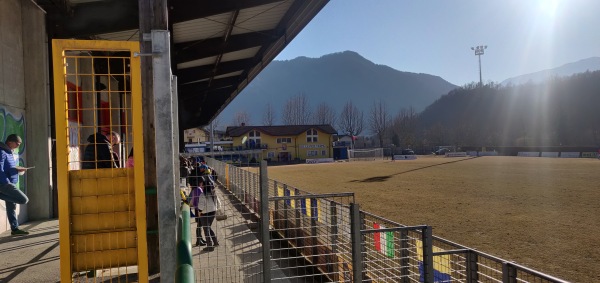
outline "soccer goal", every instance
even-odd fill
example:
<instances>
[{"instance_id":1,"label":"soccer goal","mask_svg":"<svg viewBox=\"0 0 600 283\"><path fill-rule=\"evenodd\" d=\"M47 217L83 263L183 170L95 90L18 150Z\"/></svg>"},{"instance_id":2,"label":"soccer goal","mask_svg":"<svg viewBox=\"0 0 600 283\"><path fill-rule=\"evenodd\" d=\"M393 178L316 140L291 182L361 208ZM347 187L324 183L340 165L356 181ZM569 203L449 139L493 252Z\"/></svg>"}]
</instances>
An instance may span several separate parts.
<instances>
[{"instance_id":1,"label":"soccer goal","mask_svg":"<svg viewBox=\"0 0 600 283\"><path fill-rule=\"evenodd\" d=\"M369 160L383 159L384 155L383 152L383 148L374 148L372 149L348 149L348 156L350 161Z\"/></svg>"}]
</instances>

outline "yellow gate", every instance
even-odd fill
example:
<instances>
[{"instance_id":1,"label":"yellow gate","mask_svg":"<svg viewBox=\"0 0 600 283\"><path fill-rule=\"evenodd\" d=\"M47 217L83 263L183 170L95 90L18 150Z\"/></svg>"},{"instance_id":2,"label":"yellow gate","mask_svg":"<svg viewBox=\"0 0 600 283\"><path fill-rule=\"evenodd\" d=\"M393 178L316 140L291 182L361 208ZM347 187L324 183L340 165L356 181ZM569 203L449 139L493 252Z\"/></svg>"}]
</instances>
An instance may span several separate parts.
<instances>
[{"instance_id":1,"label":"yellow gate","mask_svg":"<svg viewBox=\"0 0 600 283\"><path fill-rule=\"evenodd\" d=\"M146 215L145 211L142 115L142 100L140 74L140 59L133 54L140 51L138 42L70 40L53 40L52 47L54 84L56 141L60 244L61 282L82 281L148 282L146 235Z\"/></svg>"}]
</instances>

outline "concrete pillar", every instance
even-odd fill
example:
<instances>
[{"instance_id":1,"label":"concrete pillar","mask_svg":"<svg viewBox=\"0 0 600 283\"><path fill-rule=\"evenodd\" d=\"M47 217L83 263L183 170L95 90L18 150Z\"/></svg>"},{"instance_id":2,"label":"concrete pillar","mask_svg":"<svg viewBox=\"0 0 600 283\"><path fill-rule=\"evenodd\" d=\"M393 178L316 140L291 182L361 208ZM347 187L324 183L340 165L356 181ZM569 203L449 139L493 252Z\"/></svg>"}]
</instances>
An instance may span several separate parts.
<instances>
[{"instance_id":1,"label":"concrete pillar","mask_svg":"<svg viewBox=\"0 0 600 283\"><path fill-rule=\"evenodd\" d=\"M176 109L177 100L171 89L172 78L171 69L169 32L165 30L152 30L153 74L153 88L155 111L156 168L157 176L157 189L158 205L160 264L161 280L171 281L175 276L177 257L176 252L178 212L175 195L179 189L179 176L175 176L175 163L179 164L178 155L178 131L175 127L176 114L172 111Z\"/></svg>"}]
</instances>

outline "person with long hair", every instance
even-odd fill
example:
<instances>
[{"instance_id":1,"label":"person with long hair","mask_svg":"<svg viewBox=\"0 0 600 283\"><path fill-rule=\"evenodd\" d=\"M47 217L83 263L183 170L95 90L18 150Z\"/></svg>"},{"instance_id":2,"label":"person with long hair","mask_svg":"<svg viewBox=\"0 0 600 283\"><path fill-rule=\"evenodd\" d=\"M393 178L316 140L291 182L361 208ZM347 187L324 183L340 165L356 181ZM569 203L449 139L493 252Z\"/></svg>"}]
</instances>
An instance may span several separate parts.
<instances>
[{"instance_id":1,"label":"person with long hair","mask_svg":"<svg viewBox=\"0 0 600 283\"><path fill-rule=\"evenodd\" d=\"M202 211L199 207L200 198L202 198L203 192L204 182L203 178L198 178L192 187L190 195L188 199L190 207L193 211L195 216L196 228L196 241L195 246L205 246L206 242L202 236L202 225L200 221L200 215Z\"/></svg>"},{"instance_id":2,"label":"person with long hair","mask_svg":"<svg viewBox=\"0 0 600 283\"><path fill-rule=\"evenodd\" d=\"M202 176L202 181L204 185L203 190L203 194L198 199L198 208L201 212L200 213L200 222L203 229L206 240L205 239L207 247L202 250L206 251L213 251L215 246L220 246L215 232L211 227L215 219L217 209L221 207L221 203L219 198L216 193L212 180L206 176Z\"/></svg>"}]
</instances>

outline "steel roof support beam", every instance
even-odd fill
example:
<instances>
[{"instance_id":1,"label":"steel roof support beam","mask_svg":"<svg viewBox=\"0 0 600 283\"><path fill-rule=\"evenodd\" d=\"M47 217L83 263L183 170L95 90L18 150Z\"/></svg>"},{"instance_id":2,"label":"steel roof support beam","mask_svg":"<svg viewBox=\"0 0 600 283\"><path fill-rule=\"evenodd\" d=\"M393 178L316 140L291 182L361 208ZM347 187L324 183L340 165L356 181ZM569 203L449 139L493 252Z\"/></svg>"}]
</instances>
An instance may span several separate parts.
<instances>
[{"instance_id":1,"label":"steel roof support beam","mask_svg":"<svg viewBox=\"0 0 600 283\"><path fill-rule=\"evenodd\" d=\"M216 67L212 65L209 65L180 69L177 72L178 80L180 85L199 80L207 78L214 74L216 76L233 72L243 70L249 65L255 65L257 61L253 58L248 59L244 59L226 62L222 62Z\"/></svg>"},{"instance_id":2,"label":"steel roof support beam","mask_svg":"<svg viewBox=\"0 0 600 283\"><path fill-rule=\"evenodd\" d=\"M219 37L193 42L177 43L174 47L175 51L174 60L178 63L182 63L207 57L216 56L221 54L258 46L265 44L269 44L277 39L280 35L273 33L273 31L267 31L263 32L256 32L230 36L227 42L223 42L223 38Z\"/></svg>"}]
</instances>

